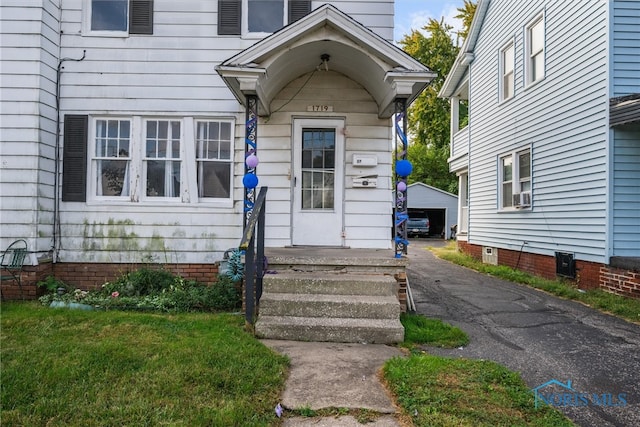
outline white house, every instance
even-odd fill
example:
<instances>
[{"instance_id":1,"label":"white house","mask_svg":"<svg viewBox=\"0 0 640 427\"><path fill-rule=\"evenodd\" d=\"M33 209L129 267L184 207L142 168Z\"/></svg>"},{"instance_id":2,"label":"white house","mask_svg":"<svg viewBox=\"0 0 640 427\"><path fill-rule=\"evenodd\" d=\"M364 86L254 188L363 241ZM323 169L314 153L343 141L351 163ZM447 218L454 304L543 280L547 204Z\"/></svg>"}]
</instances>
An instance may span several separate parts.
<instances>
[{"instance_id":1,"label":"white house","mask_svg":"<svg viewBox=\"0 0 640 427\"><path fill-rule=\"evenodd\" d=\"M640 2L619 0L597 1L533 0L525 3L499 0L480 0L469 34L439 95L451 99L452 114L450 170L459 176L460 204L458 239L461 248L488 261L520 268L548 277L559 275L574 279L580 287L599 287L618 293L640 298L640 71ZM459 114L461 101L468 101L469 113L467 127Z\"/></svg>"},{"instance_id":2,"label":"white house","mask_svg":"<svg viewBox=\"0 0 640 427\"><path fill-rule=\"evenodd\" d=\"M269 186L266 208L266 246L275 248L295 245L390 249L395 245L389 235L396 187L392 173L393 115L406 113L406 108L429 82L434 74L393 44L394 1L209 0L3 0L1 6L2 31L1 218L0 247L16 239L26 239L41 276L55 264L56 275L96 283L126 265L151 261L181 266L183 272L195 274L220 259L226 249L238 246L256 177L258 187ZM260 161L256 169L245 165L245 158L254 153ZM361 176L376 177L363 185Z\"/></svg>"}]
</instances>

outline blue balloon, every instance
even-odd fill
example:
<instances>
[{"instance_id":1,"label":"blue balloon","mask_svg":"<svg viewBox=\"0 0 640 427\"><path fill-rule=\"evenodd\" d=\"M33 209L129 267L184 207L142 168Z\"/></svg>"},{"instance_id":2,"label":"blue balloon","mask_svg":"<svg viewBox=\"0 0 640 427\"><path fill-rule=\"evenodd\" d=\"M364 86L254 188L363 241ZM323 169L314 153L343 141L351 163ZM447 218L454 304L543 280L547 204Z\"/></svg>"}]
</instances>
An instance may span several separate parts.
<instances>
[{"instance_id":1,"label":"blue balloon","mask_svg":"<svg viewBox=\"0 0 640 427\"><path fill-rule=\"evenodd\" d=\"M396 162L396 172L399 176L404 177L408 176L412 171L412 165L410 161L406 160L401 160Z\"/></svg>"},{"instance_id":2,"label":"blue balloon","mask_svg":"<svg viewBox=\"0 0 640 427\"><path fill-rule=\"evenodd\" d=\"M258 178L255 174L249 173L243 176L243 185L247 188L255 188L258 184Z\"/></svg>"}]
</instances>

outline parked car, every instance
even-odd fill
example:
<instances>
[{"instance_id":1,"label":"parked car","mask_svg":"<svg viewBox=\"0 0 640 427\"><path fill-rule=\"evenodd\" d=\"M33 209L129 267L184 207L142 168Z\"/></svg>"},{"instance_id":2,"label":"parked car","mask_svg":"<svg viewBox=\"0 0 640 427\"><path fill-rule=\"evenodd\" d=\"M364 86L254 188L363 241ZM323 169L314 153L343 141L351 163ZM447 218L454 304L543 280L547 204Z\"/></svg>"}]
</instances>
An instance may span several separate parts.
<instances>
[{"instance_id":1,"label":"parked car","mask_svg":"<svg viewBox=\"0 0 640 427\"><path fill-rule=\"evenodd\" d=\"M429 218L425 216L419 217L410 217L407 222L407 234L410 238L412 236L421 237L428 237L430 229L430 223Z\"/></svg>"}]
</instances>

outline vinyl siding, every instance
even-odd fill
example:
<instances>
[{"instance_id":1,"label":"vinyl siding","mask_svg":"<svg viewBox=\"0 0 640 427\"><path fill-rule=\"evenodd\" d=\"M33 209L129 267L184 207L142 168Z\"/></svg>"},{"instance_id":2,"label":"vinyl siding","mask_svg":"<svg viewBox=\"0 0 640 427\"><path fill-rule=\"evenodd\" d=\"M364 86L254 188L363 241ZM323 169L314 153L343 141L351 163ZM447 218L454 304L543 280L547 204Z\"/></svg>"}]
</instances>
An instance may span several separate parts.
<instances>
[{"instance_id":1,"label":"vinyl siding","mask_svg":"<svg viewBox=\"0 0 640 427\"><path fill-rule=\"evenodd\" d=\"M640 242L640 125L636 124L612 128L615 143L614 152L614 164L613 181L614 185L613 200L613 256L640 257L640 248L638 242Z\"/></svg>"},{"instance_id":2,"label":"vinyl siding","mask_svg":"<svg viewBox=\"0 0 640 427\"><path fill-rule=\"evenodd\" d=\"M0 70L2 89L0 133L2 137L0 148L2 163L0 167L0 192L3 196L0 225L0 245L4 248L12 241L19 238L27 239L30 250L44 252L51 248L53 227L55 135L56 131L55 90L58 44L59 9L56 2L48 0L17 1L7 0L0 5L1 51L2 65Z\"/></svg>"},{"instance_id":3,"label":"vinyl siding","mask_svg":"<svg viewBox=\"0 0 640 427\"><path fill-rule=\"evenodd\" d=\"M2 157L10 165L2 168L2 237L38 237L38 250L47 251L51 248L55 130L55 81L58 58L85 58L81 61L66 61L60 80L61 99L60 115L75 114L104 117L130 118L134 124L148 118L183 120L183 133L192 118L231 119L235 124L235 135L232 202L219 204L190 202L97 201L88 190L88 203L61 202L61 262L210 262L221 258L224 251L237 245L242 234L244 137L244 110L215 71L215 66L258 41L255 37L217 36L217 2L196 0L154 0L154 35L98 36L86 32L85 0L2 0L2 44L3 102ZM346 141L345 160L350 161L353 152L376 152L380 163L373 173L379 173L378 189L345 189L345 229L348 245L366 247L389 247L391 216L391 138L390 121L377 119L377 107L366 91L349 80L338 78L335 86L322 95L331 94L335 115L345 117L350 134ZM267 238L270 245L290 244L291 187L284 166L290 163L291 116L306 114L306 105L319 99L316 92L301 93L298 99L268 121L261 119L258 131L260 185L269 185ZM390 42L393 38L393 0L345 0L329 2ZM296 81L282 91L280 100L290 98ZM354 174L363 173L348 166L344 181L349 183ZM4 195L11 196L9 209ZM366 206L372 196L374 208ZM313 2L313 9L326 2ZM4 112L10 112L10 120L5 120ZM62 4L59 12L54 4Z\"/></svg>"},{"instance_id":4,"label":"vinyl siding","mask_svg":"<svg viewBox=\"0 0 640 427\"><path fill-rule=\"evenodd\" d=\"M578 2L556 0L519 3L517 9L507 0L495 0L490 3L475 51L475 59L471 66L471 139L469 177L470 181L470 212L469 243L517 250L526 242L525 251L549 255L562 251L575 253L577 259L603 262L605 258L607 202L607 146L608 138L607 115L607 2L590 2L588 7L576 7ZM499 210L499 156L531 147L532 159L532 210ZM541 12L545 12L545 78L531 85L524 85L524 34L526 25ZM514 41L516 55L515 76L515 96L507 101L498 103L498 51L509 39Z\"/></svg>"},{"instance_id":5,"label":"vinyl siding","mask_svg":"<svg viewBox=\"0 0 640 427\"><path fill-rule=\"evenodd\" d=\"M640 93L640 52L638 47L640 42L640 2L631 0L614 0L612 5L613 17L612 21L613 41L613 62L612 66L613 80L613 90L612 97L616 97L636 93Z\"/></svg>"},{"instance_id":6,"label":"vinyl siding","mask_svg":"<svg viewBox=\"0 0 640 427\"><path fill-rule=\"evenodd\" d=\"M313 75L305 74L288 85L274 98L271 107L274 112L287 102L286 107L272 114L267 125L259 126L259 153L269 153L267 158L259 154L261 161L257 171L262 185L268 185L267 208L266 246L274 247L291 245L291 204L292 184L285 173L292 170L292 118L321 118L340 117L345 119L345 188L343 197L345 246L364 248L390 248L390 232L392 215L391 184L391 156L390 149L391 139L390 120L377 118L377 106L367 91L357 83L339 73L322 71ZM372 168L357 168L351 164L354 153L376 154L379 164ZM378 174L378 188L353 188L352 183L354 176ZM307 106L318 103L329 104L335 109L330 113L307 113Z\"/></svg>"}]
</instances>

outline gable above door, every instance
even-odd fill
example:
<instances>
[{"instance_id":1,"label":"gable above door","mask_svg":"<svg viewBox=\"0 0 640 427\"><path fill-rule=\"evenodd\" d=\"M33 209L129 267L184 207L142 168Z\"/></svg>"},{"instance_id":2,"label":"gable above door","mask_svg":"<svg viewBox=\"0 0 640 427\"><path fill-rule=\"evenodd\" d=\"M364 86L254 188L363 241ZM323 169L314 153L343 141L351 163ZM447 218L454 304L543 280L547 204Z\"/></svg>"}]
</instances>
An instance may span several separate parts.
<instances>
[{"instance_id":1,"label":"gable above door","mask_svg":"<svg viewBox=\"0 0 640 427\"><path fill-rule=\"evenodd\" d=\"M270 116L270 104L275 95L290 82L322 65L347 76L362 85L374 98L378 106L378 115L382 118L391 116L394 112L394 99L405 98L409 104L418 96L435 76L433 72L396 46L379 36L332 5L324 4L301 19L262 40L221 63L215 69L241 104L245 104L247 95L257 95L259 102L259 115Z\"/></svg>"}]
</instances>

